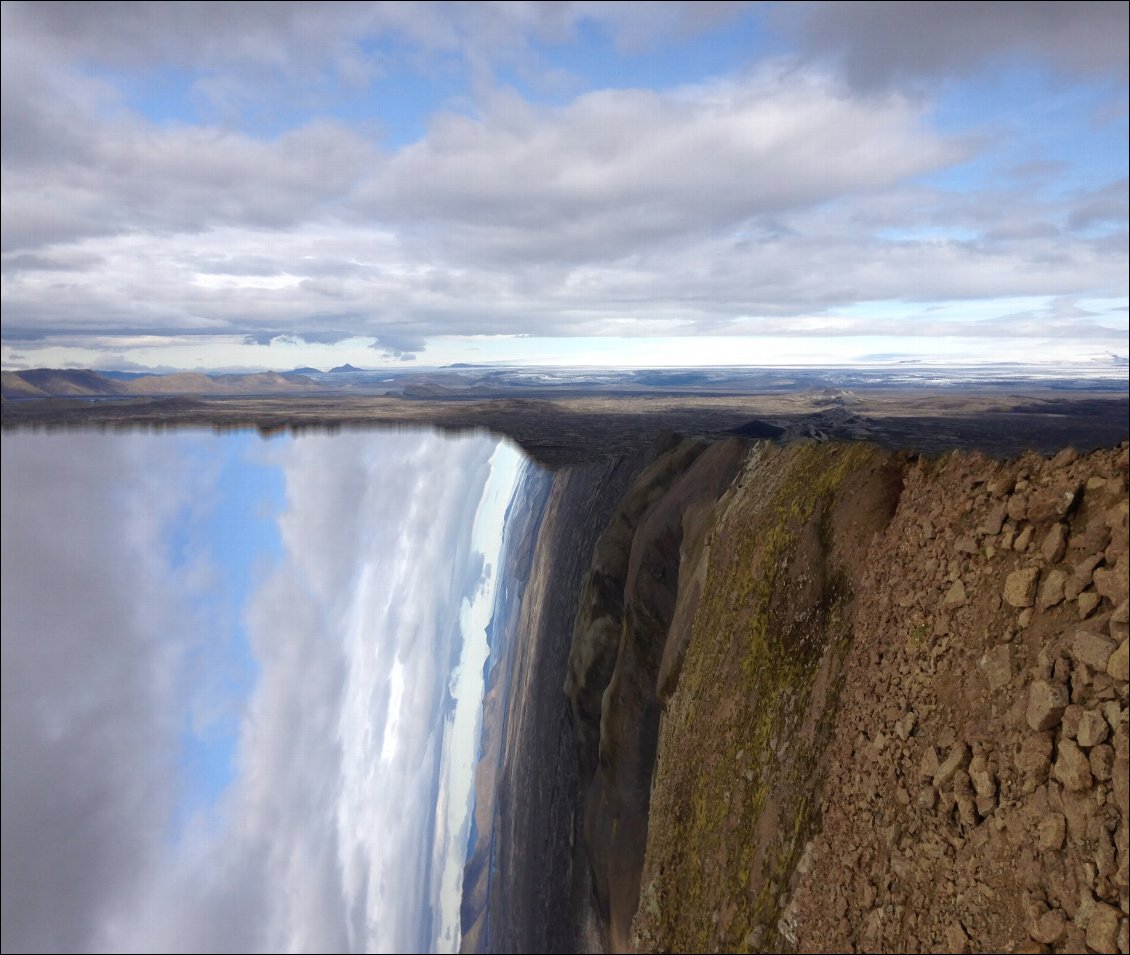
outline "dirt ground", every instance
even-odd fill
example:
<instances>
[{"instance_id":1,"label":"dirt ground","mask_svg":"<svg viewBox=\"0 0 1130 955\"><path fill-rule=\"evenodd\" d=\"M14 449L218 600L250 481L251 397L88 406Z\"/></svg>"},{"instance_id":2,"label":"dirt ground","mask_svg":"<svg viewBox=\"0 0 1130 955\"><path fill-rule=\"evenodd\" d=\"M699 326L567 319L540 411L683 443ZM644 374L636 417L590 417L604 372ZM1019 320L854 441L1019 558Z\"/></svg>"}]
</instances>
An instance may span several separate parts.
<instances>
[{"instance_id":1,"label":"dirt ground","mask_svg":"<svg viewBox=\"0 0 1130 955\"><path fill-rule=\"evenodd\" d=\"M972 452L902 462L896 508L886 514L892 459L827 450L828 458L764 461L726 506L711 541L718 600L704 593L684 671L663 718L634 945L641 950L945 951L1127 951L1128 888L1127 571L1127 446L1080 457L1068 449L1050 460L1033 455L1002 463ZM755 496L795 497L797 479L806 490L804 506L775 510ZM769 577L772 593L745 583Z\"/></svg>"}]
</instances>

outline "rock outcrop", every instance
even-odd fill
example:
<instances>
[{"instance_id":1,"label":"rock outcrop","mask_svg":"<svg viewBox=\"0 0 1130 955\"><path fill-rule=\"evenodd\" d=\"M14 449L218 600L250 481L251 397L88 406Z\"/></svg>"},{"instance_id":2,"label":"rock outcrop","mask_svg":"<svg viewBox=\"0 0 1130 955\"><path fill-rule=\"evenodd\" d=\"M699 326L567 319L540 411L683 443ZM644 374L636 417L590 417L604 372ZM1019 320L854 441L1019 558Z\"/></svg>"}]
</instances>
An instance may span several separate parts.
<instances>
[{"instance_id":1,"label":"rock outcrop","mask_svg":"<svg viewBox=\"0 0 1130 955\"><path fill-rule=\"evenodd\" d=\"M1127 951L1128 888L1127 569L1127 448L998 462L973 452L918 459L857 444L759 445L703 478L716 446L671 448L664 464L630 492L594 560L577 621L569 691L587 791L585 838L612 947L648 950Z\"/></svg>"}]
</instances>

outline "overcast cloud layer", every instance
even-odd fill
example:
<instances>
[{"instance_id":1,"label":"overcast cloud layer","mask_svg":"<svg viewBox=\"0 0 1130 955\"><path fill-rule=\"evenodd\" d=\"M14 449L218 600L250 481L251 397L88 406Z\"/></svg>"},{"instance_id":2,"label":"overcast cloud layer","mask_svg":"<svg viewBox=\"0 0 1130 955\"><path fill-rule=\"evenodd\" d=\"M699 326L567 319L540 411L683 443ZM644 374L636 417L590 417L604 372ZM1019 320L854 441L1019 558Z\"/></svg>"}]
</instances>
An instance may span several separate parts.
<instances>
[{"instance_id":1,"label":"overcast cloud layer","mask_svg":"<svg viewBox=\"0 0 1130 955\"><path fill-rule=\"evenodd\" d=\"M922 312L968 304L947 334L1017 338L1125 350L1127 287L1127 4L466 4L3 4L3 287L5 367L26 367L39 354L120 364L160 360L138 348L177 344L181 364L214 364L228 356L272 365L270 348L240 350L239 343L364 341L372 361L428 355L427 347L450 336L875 335L891 338L938 335ZM1033 303L1027 323L1007 324L1020 300Z\"/></svg>"},{"instance_id":2,"label":"overcast cloud layer","mask_svg":"<svg viewBox=\"0 0 1130 955\"><path fill-rule=\"evenodd\" d=\"M201 438L98 435L3 437L3 946L5 951L415 951L432 945L443 856L433 857L433 828L442 763L449 680L459 652L459 606L483 585L483 558L472 549L472 526L497 442L484 437L453 440L435 434L373 433L304 438L264 447L286 479L286 509L279 519L283 551L262 568L245 609L246 633L259 672L248 699L209 699L190 663L196 649L213 670L223 670L227 655L208 607L216 570L205 540L176 543L217 491L207 455L192 454ZM217 801L183 820L187 780L180 755L188 712L223 703L240 713L233 780Z\"/></svg>"}]
</instances>

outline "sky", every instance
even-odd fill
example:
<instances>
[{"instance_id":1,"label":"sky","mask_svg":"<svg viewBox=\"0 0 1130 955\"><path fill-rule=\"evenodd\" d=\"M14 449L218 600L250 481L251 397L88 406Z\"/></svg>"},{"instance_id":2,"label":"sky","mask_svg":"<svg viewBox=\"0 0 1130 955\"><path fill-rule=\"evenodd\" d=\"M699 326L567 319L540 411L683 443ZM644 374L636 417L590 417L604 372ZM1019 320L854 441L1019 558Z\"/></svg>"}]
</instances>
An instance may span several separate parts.
<instances>
[{"instance_id":1,"label":"sky","mask_svg":"<svg viewBox=\"0 0 1130 955\"><path fill-rule=\"evenodd\" d=\"M534 364L853 363L872 355L1064 362L1127 354L1127 3L24 3L4 1L2 16L2 367L235 369L505 362Z\"/></svg>"},{"instance_id":2,"label":"sky","mask_svg":"<svg viewBox=\"0 0 1130 955\"><path fill-rule=\"evenodd\" d=\"M2 939L4 951L453 951L458 947L462 873L473 806L473 769L480 729L487 624L497 584L505 512L525 466L517 448L484 435L449 437L433 432L363 431L265 440L254 434L5 434L2 439L2 819Z\"/></svg>"}]
</instances>

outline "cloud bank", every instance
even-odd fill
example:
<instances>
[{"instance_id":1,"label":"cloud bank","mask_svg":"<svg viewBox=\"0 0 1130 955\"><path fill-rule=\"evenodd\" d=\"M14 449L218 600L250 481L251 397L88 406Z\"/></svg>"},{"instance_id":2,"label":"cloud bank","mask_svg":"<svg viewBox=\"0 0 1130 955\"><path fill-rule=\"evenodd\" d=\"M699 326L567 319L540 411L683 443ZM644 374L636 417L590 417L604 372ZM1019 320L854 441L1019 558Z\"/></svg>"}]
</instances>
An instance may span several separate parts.
<instances>
[{"instance_id":1,"label":"cloud bank","mask_svg":"<svg viewBox=\"0 0 1130 955\"><path fill-rule=\"evenodd\" d=\"M837 318L868 303L908 304L900 329L914 332L914 303L988 302L1034 296L1071 299L1103 313L1076 337L1114 341L1126 331L1126 9L1118 4L967 5L811 4L795 6L600 4L89 4L65 16L46 4L4 5L3 216L5 342L127 350L146 342L372 341L391 358L421 352L430 339L470 334L523 336L775 334L771 319ZM715 71L701 65L655 76L632 67L736 29L748 45ZM600 75L588 35L602 37L624 72L617 83ZM966 334L997 335L970 322ZM830 334L858 334L832 321Z\"/></svg>"},{"instance_id":2,"label":"cloud bank","mask_svg":"<svg viewBox=\"0 0 1130 955\"><path fill-rule=\"evenodd\" d=\"M310 951L421 950L431 945L438 920L433 832L452 671L460 653L459 609L482 585L483 564L470 539L496 441L400 432L309 437L267 446L264 452L286 477L286 508L279 521L283 549L249 592L244 622L259 676L242 710L232 783L214 802L183 819L182 731L188 712L199 702L188 655L207 637L207 573L191 574L175 558L178 525L198 499L217 492L205 462L178 436L5 436L3 479L3 929L5 950Z\"/></svg>"}]
</instances>

